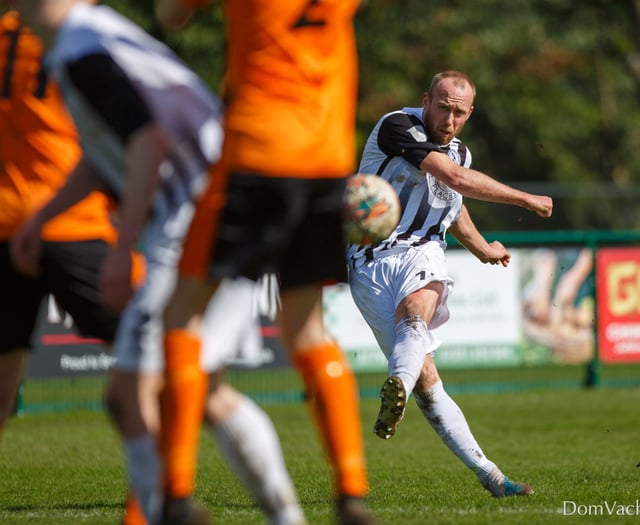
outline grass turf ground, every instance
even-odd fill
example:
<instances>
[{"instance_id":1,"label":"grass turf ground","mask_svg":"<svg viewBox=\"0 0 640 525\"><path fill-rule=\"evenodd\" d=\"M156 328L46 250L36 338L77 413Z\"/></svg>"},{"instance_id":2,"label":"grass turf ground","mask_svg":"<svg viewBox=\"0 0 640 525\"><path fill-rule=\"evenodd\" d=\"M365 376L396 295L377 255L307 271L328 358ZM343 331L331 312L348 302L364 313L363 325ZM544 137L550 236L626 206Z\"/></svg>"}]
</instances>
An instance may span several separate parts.
<instances>
[{"instance_id":1,"label":"grass turf ground","mask_svg":"<svg viewBox=\"0 0 640 525\"><path fill-rule=\"evenodd\" d=\"M411 401L397 436L384 442L369 432L378 410L377 400L365 398L361 405L371 486L370 503L382 525L467 524L541 524L640 523L640 515L636 514L640 479L640 388L605 389L588 390L547 390L494 394L459 394L455 396L484 451L511 477L529 482L537 492L529 498L494 499L487 494L471 474L443 445ZM104 414L98 410L29 415L9 421L0 446L0 525L119 524L125 488L122 458L119 443ZM329 473L305 407L299 403L266 406L280 434L288 465L311 525L333 524ZM212 438L203 433L199 470L197 495L222 525L248 525L265 523L261 515L220 460ZM590 515L563 515L564 501L573 502ZM623 504L631 516L608 515L609 509L619 512Z\"/></svg>"}]
</instances>

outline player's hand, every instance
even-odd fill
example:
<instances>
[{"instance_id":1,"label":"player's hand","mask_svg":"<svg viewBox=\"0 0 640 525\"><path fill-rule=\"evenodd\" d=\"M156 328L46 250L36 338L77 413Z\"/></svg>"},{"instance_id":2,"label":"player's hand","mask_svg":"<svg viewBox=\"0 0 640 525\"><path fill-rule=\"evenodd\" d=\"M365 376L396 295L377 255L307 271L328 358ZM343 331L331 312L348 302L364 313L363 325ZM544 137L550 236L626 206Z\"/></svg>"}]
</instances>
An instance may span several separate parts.
<instances>
[{"instance_id":1,"label":"player's hand","mask_svg":"<svg viewBox=\"0 0 640 525\"><path fill-rule=\"evenodd\" d=\"M112 311L118 312L124 309L130 300L133 294L133 287L131 281L131 271L132 267L131 250L115 245L109 249L101 268L99 283L99 288L104 306L108 309Z\"/></svg>"},{"instance_id":2,"label":"player's hand","mask_svg":"<svg viewBox=\"0 0 640 525\"><path fill-rule=\"evenodd\" d=\"M495 265L501 264L504 268L509 264L511 255L502 244L498 241L494 241L489 244L489 249L479 259L484 263Z\"/></svg>"},{"instance_id":3,"label":"player's hand","mask_svg":"<svg viewBox=\"0 0 640 525\"><path fill-rule=\"evenodd\" d=\"M12 262L18 271L26 275L33 277L37 277L41 273L40 262L42 250L42 240L41 236L42 224L37 215L22 225L22 226L11 239L10 246L10 254Z\"/></svg>"},{"instance_id":4,"label":"player's hand","mask_svg":"<svg viewBox=\"0 0 640 525\"><path fill-rule=\"evenodd\" d=\"M530 195L528 202L527 208L531 211L535 212L538 216L542 217L547 218L551 217L553 208L553 201L551 197L539 195Z\"/></svg>"}]
</instances>

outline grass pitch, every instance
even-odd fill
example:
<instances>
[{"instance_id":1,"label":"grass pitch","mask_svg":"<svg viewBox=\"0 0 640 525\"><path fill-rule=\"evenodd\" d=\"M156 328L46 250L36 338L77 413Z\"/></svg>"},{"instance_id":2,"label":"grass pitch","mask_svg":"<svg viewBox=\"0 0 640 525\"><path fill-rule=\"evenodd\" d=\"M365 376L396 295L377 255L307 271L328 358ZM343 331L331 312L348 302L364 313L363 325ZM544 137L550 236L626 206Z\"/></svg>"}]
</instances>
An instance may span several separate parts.
<instances>
[{"instance_id":1,"label":"grass pitch","mask_svg":"<svg viewBox=\"0 0 640 525\"><path fill-rule=\"evenodd\" d=\"M548 390L494 394L458 394L454 397L465 413L475 435L487 455L511 477L531 483L536 493L528 498L495 499L482 489L474 476L446 449L411 401L396 437L384 442L370 432L379 407L376 399L363 399L361 406L371 484L370 503L382 525L467 524L535 525L540 524L640 523L640 467L640 388L605 389L588 390ZM28 415L9 421L0 445L0 525L119 524L125 490L123 463L117 436L100 410ZM333 524L330 477L323 454L304 404L293 403L265 406L279 432L289 468L311 525ZM264 524L262 516L219 458L213 439L203 431L197 490L198 499L208 506L218 523L233 525Z\"/></svg>"}]
</instances>

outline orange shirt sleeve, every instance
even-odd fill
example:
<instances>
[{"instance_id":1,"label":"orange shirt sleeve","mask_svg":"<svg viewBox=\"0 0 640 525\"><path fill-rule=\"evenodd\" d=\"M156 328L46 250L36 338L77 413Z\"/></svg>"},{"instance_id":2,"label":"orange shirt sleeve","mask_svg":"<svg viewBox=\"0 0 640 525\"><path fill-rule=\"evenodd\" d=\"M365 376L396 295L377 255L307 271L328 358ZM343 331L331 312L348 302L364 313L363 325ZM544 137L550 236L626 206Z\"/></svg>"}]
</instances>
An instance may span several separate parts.
<instances>
[{"instance_id":1,"label":"orange shirt sleeve","mask_svg":"<svg viewBox=\"0 0 640 525\"><path fill-rule=\"evenodd\" d=\"M36 35L20 25L15 12L8 12L0 18L0 138L0 239L9 239L20 225L61 187L81 156L77 134L55 85L47 81L42 68L42 47ZM71 241L97 238L114 239L115 233L110 221L107 197L100 193L94 193L47 224L43 231L43 238L54 241Z\"/></svg>"}]
</instances>

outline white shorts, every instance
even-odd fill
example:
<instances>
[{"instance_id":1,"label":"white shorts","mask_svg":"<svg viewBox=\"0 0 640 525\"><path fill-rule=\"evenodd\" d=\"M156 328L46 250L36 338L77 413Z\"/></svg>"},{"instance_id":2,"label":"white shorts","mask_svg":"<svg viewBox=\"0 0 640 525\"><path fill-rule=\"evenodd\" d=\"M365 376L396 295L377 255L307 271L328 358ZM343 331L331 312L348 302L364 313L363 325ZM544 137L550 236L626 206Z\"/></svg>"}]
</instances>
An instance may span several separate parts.
<instances>
[{"instance_id":1,"label":"white shorts","mask_svg":"<svg viewBox=\"0 0 640 525\"><path fill-rule=\"evenodd\" d=\"M209 305L205 314L202 331L202 369L210 373L220 370L231 364L247 367L255 367L263 364L263 340L260 319L260 315L274 317L278 308L278 290L275 276L267 275L257 283L246 278L227 279L222 281Z\"/></svg>"},{"instance_id":2,"label":"white shorts","mask_svg":"<svg viewBox=\"0 0 640 525\"><path fill-rule=\"evenodd\" d=\"M453 280L448 276L445 263L444 245L437 241L431 241L419 247L409 247L387 253L380 257L376 253L376 259L349 268L349 282L351 293L355 303L372 331L385 356L389 357L395 342L396 310L401 301L410 294L434 281L441 282L445 285L434 314L427 328L434 329L443 324L449 319L448 298L453 289ZM439 345L439 341L434 337L427 353L432 353Z\"/></svg>"}]
</instances>

